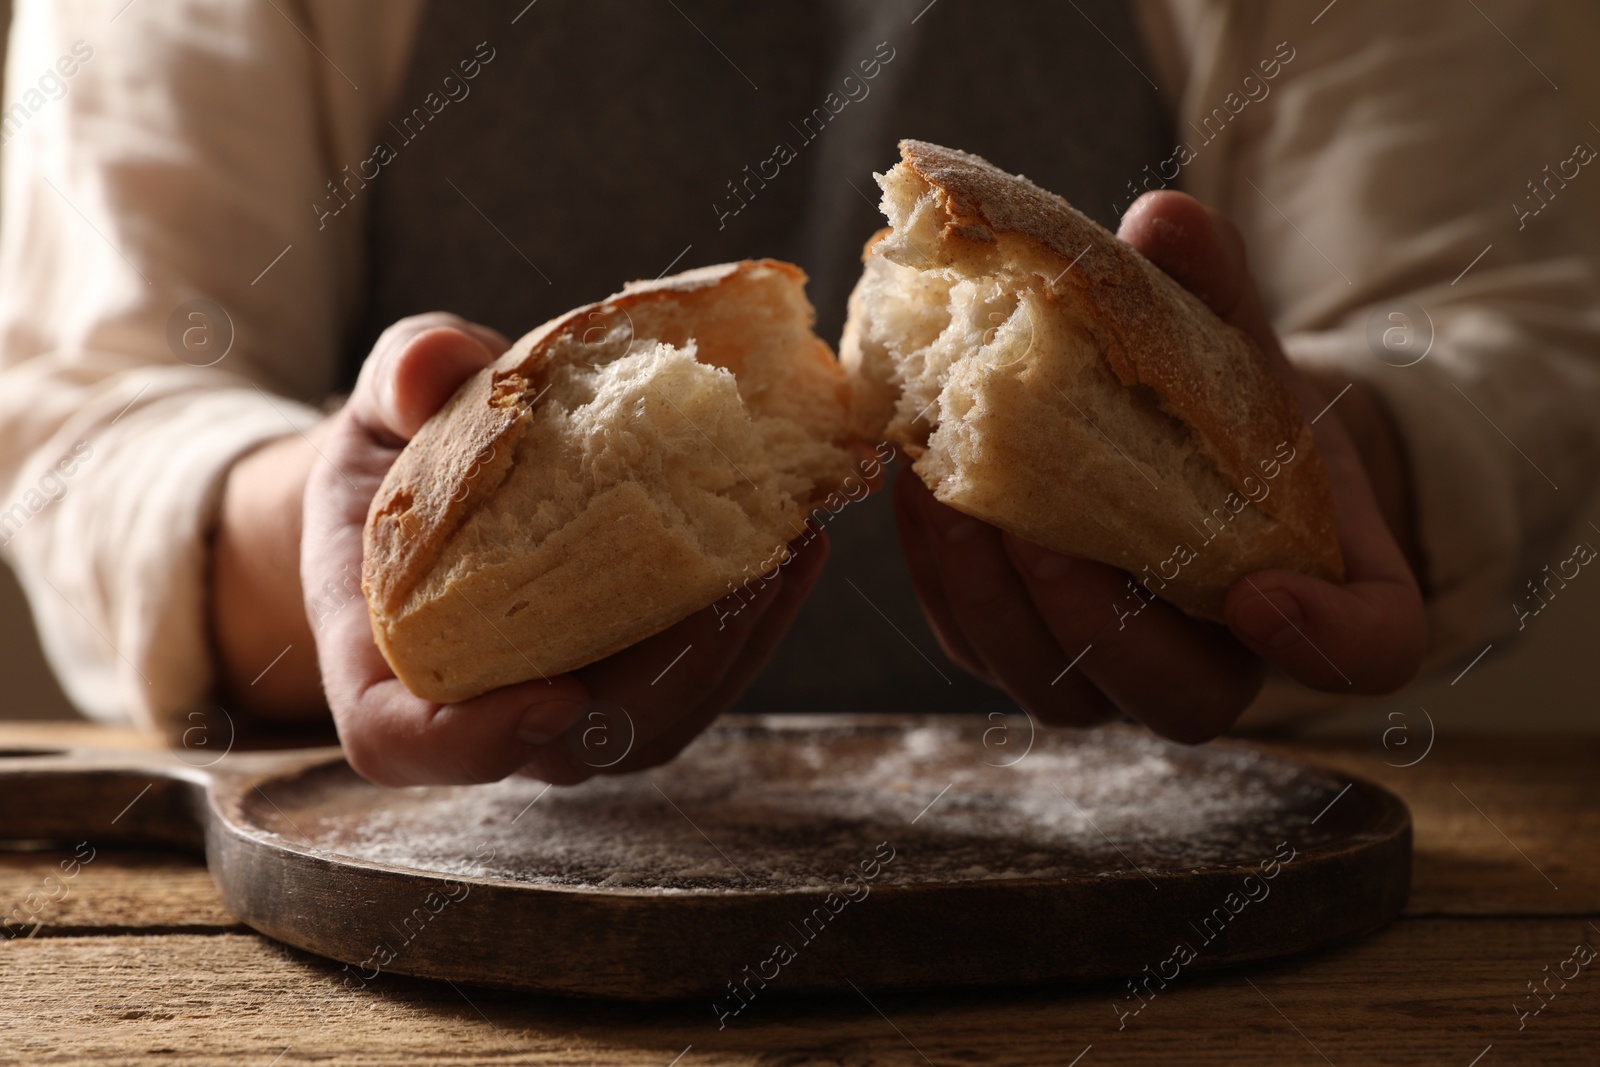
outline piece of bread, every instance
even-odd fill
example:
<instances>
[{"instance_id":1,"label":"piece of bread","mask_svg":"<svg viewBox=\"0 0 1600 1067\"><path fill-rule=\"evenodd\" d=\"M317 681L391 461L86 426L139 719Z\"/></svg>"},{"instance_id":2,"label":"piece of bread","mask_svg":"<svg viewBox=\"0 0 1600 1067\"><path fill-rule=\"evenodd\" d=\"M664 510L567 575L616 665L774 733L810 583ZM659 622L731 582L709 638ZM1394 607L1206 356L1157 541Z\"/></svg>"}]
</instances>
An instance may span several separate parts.
<instances>
[{"instance_id":1,"label":"piece of bread","mask_svg":"<svg viewBox=\"0 0 1600 1067\"><path fill-rule=\"evenodd\" d=\"M1243 575L1265 568L1289 568L1337 582L1344 578L1328 478L1295 400L1255 344L1139 254L1061 199L968 153L904 140L901 162L879 180L890 227L867 245L864 274L852 293L840 357L855 379L854 413L858 434L888 437L916 458L914 470L943 503L1055 551L1121 567L1152 592L1197 615L1219 620L1225 591Z\"/></svg>"},{"instance_id":2,"label":"piece of bread","mask_svg":"<svg viewBox=\"0 0 1600 1067\"><path fill-rule=\"evenodd\" d=\"M812 333L802 271L789 264L766 260L709 267L630 287L605 301L569 312L526 335L494 363L468 380L402 451L372 502L365 531L363 583L376 642L398 677L416 695L444 702L463 700L495 687L576 669L667 628L785 560L809 512L851 475L855 456L837 443L847 440L849 386L829 347Z\"/></svg>"}]
</instances>

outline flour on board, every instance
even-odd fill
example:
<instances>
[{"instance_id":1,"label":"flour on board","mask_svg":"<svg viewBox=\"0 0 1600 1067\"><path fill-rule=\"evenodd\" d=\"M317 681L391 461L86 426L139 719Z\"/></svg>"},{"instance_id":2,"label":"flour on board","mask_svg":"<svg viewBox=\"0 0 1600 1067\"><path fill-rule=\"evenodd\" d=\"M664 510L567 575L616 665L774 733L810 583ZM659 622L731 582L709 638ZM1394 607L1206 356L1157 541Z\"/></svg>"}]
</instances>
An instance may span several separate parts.
<instances>
[{"instance_id":1,"label":"flour on board","mask_svg":"<svg viewBox=\"0 0 1600 1067\"><path fill-rule=\"evenodd\" d=\"M395 867L557 886L705 893L755 889L800 891L835 884L880 842L890 842L897 857L874 886L1077 876L1134 877L1255 862L1285 839L1303 849L1337 837L1337 819L1311 822L1345 785L1334 776L1243 748L1179 746L1123 726L1088 731L1032 729L1018 716L1009 728L1028 731L1033 743L1024 757L1021 737L1004 760L997 760L983 720L922 718L910 727L812 716L775 716L720 723L673 762L638 774L598 777L577 787L553 788L519 777L490 785L379 790L339 766L282 786L249 818L287 843Z\"/></svg>"}]
</instances>

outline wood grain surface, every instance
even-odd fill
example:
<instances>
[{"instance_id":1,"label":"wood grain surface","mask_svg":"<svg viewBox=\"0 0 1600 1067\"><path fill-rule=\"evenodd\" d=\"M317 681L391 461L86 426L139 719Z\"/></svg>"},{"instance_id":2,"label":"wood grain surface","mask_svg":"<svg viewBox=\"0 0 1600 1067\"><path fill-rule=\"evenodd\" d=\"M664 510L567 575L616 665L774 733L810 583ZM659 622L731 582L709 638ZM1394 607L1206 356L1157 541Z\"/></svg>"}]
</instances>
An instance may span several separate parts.
<instances>
[{"instance_id":1,"label":"wood grain surface","mask_svg":"<svg viewBox=\"0 0 1600 1067\"><path fill-rule=\"evenodd\" d=\"M1578 943L1600 946L1600 773L1600 739L1443 738L1417 766L1386 767L1397 756L1356 744L1281 745L1282 750L1382 782L1409 801L1415 820L1416 858L1409 914L1373 937L1291 960L1210 975L1180 975L1118 1029L1119 1011L1133 1003L1117 983L934 993L756 1000L723 1030L705 1001L613 1006L384 976L356 990L340 966L233 927L202 868L184 856L101 851L44 910L36 933L0 943L0 1062L242 1063L656 1064L995 1064L1180 1062L1199 1063L1594 1064L1600 1045L1600 977L1570 961ZM32 892L70 852L10 855L0 860L0 904ZM0 729L0 747L21 739Z\"/></svg>"},{"instance_id":2,"label":"wood grain surface","mask_svg":"<svg viewBox=\"0 0 1600 1067\"><path fill-rule=\"evenodd\" d=\"M564 996L653 1001L706 997L732 1016L770 983L783 995L992 986L1030 981L1101 980L1160 970L1206 971L1297 954L1371 933L1398 916L1407 898L1411 865L1410 813L1396 796L1361 779L1233 743L1183 747L1129 726L1043 731L1020 716L1009 722L978 716L725 716L674 762L643 775L606 776L551 795L549 787L520 777L476 787L381 790L353 774L335 748L249 753L207 743L173 753L84 748L0 757L4 841L77 842L73 853L3 921L18 929L43 924L43 911L104 848L202 848L225 907L256 932L353 967L358 986L385 972ZM178 741L210 734L199 725Z\"/></svg>"},{"instance_id":3,"label":"wood grain surface","mask_svg":"<svg viewBox=\"0 0 1600 1067\"><path fill-rule=\"evenodd\" d=\"M1391 766L1415 758L1415 753L1385 752L1360 744L1280 745L1277 750L1363 776L1398 793L1410 805L1416 830L1413 885L1407 915L1588 914L1600 912L1600 738L1440 738L1429 756L1413 767Z\"/></svg>"}]
</instances>

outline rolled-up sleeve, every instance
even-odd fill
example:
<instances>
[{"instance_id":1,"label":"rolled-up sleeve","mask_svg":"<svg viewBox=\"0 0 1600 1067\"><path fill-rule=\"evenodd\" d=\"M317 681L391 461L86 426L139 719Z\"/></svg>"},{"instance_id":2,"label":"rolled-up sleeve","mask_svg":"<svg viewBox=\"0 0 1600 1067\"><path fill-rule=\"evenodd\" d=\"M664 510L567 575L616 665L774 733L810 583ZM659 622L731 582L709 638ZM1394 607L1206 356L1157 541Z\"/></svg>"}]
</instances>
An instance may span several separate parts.
<instances>
[{"instance_id":1,"label":"rolled-up sleeve","mask_svg":"<svg viewBox=\"0 0 1600 1067\"><path fill-rule=\"evenodd\" d=\"M387 22L367 3L331 5L205 0L122 6L60 0L23 0L17 5L8 60L0 232L0 541L27 592L46 653L73 702L95 718L151 723L208 694L215 680L208 631L208 540L227 470L238 457L268 440L310 429L336 377L337 353L359 295L360 206L330 225L313 209L344 164L360 160L375 116L392 95L413 4L398 4Z\"/></svg>"}]
</instances>

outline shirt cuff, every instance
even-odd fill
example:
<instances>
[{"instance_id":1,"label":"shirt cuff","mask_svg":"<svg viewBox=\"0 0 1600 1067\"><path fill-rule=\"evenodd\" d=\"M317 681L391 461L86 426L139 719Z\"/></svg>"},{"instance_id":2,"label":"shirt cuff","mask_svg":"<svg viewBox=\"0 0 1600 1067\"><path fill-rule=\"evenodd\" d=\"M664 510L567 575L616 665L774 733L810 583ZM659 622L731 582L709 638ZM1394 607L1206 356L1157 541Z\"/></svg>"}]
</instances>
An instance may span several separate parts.
<instances>
[{"instance_id":1,"label":"shirt cuff","mask_svg":"<svg viewBox=\"0 0 1600 1067\"><path fill-rule=\"evenodd\" d=\"M211 697L216 676L209 618L209 543L228 470L238 458L270 440L310 430L323 416L315 409L253 389L230 389L156 397L72 442L58 441L56 451L72 458L72 474L51 482L65 487L13 534L8 546L33 609L44 651L70 699L87 715L103 721L162 727L183 709Z\"/></svg>"}]
</instances>

